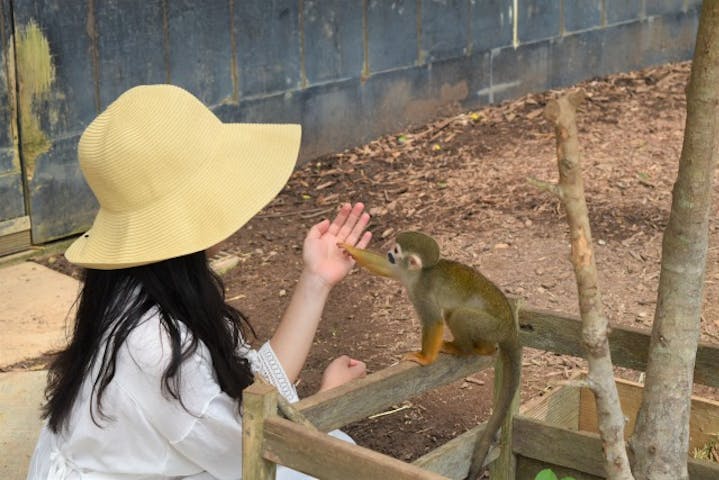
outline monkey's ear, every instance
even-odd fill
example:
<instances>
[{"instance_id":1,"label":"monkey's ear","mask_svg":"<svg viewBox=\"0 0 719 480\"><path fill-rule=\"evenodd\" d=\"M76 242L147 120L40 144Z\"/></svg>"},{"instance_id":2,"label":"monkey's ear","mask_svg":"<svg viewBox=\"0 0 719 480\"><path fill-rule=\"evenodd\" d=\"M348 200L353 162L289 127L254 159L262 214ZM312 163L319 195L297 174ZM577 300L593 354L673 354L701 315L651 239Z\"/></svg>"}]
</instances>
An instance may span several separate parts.
<instances>
[{"instance_id":1,"label":"monkey's ear","mask_svg":"<svg viewBox=\"0 0 719 480\"><path fill-rule=\"evenodd\" d=\"M422 261L420 256L415 254L411 254L407 259L407 263L409 271L410 270L421 270L423 267Z\"/></svg>"}]
</instances>

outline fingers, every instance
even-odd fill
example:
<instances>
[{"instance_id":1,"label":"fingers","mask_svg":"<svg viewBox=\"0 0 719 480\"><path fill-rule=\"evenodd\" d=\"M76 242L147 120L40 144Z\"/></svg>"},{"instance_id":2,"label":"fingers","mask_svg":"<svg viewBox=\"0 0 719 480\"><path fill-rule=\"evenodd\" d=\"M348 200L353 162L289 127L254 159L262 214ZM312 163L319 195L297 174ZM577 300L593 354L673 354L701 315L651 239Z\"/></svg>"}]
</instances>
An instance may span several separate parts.
<instances>
[{"instance_id":1,"label":"fingers","mask_svg":"<svg viewBox=\"0 0 719 480\"><path fill-rule=\"evenodd\" d=\"M363 203L359 202L353 205L346 203L341 206L337 216L329 227L328 232L336 237L341 241L354 244L359 238L368 223L370 218L369 214L363 213L364 207Z\"/></svg>"},{"instance_id":2,"label":"fingers","mask_svg":"<svg viewBox=\"0 0 719 480\"><path fill-rule=\"evenodd\" d=\"M334 220L329 227L328 232L332 235L337 236L340 230L346 221L352 211L352 207L350 203L342 204L338 213Z\"/></svg>"},{"instance_id":3,"label":"fingers","mask_svg":"<svg viewBox=\"0 0 719 480\"><path fill-rule=\"evenodd\" d=\"M368 231L364 232L364 233L359 241L355 246L358 248L362 249L366 248L370 241L372 237L372 233Z\"/></svg>"},{"instance_id":4,"label":"fingers","mask_svg":"<svg viewBox=\"0 0 719 480\"><path fill-rule=\"evenodd\" d=\"M348 235L346 237L344 241L352 245L355 245L362 235L365 230L370 219L370 215L367 213L362 213Z\"/></svg>"},{"instance_id":5,"label":"fingers","mask_svg":"<svg viewBox=\"0 0 719 480\"><path fill-rule=\"evenodd\" d=\"M329 220L326 219L321 222L312 226L307 235L307 238L319 238L323 235L329 230L330 224Z\"/></svg>"}]
</instances>

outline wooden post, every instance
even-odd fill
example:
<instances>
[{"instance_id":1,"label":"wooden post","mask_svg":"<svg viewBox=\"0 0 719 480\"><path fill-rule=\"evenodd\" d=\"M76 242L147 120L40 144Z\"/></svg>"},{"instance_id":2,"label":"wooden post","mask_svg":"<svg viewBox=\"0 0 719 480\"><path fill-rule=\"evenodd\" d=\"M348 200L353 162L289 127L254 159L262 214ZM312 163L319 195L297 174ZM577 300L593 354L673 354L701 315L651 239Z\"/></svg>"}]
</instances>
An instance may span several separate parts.
<instances>
[{"instance_id":1,"label":"wooden post","mask_svg":"<svg viewBox=\"0 0 719 480\"><path fill-rule=\"evenodd\" d=\"M263 458L263 447L264 423L266 419L277 416L277 391L272 385L256 382L243 391L243 429L242 462L243 466L242 479L247 480L275 480L276 464Z\"/></svg>"}]
</instances>

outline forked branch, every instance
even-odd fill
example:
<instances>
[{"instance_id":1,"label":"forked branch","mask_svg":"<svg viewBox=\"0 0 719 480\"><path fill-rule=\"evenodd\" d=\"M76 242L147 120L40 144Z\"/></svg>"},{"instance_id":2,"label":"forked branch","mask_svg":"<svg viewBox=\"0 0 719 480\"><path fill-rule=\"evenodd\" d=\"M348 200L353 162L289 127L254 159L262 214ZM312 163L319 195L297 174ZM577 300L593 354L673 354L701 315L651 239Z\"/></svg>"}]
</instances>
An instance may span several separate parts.
<instances>
[{"instance_id":1,"label":"forked branch","mask_svg":"<svg viewBox=\"0 0 719 480\"><path fill-rule=\"evenodd\" d=\"M555 128L559 182L548 190L556 191L565 208L571 236L571 259L577 283L583 342L588 362L587 384L595 395L597 407L599 429L604 449L607 479L633 480L623 435L625 423L615 383L607 332L608 323L602 308L590 227L584 191L576 121L576 109L584 99L584 92L578 91L549 102L545 109L545 117L554 124Z\"/></svg>"}]
</instances>

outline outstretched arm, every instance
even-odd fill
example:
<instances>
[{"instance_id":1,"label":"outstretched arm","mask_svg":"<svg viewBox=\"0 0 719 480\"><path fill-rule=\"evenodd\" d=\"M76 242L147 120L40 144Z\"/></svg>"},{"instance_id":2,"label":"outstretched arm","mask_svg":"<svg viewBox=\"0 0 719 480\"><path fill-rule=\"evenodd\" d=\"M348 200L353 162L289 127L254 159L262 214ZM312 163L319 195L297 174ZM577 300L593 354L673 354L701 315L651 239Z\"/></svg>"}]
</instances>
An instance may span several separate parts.
<instances>
[{"instance_id":1,"label":"outstretched arm","mask_svg":"<svg viewBox=\"0 0 719 480\"><path fill-rule=\"evenodd\" d=\"M358 203L353 206L345 203L333 221L325 220L313 226L305 238L303 249L304 268L289 304L274 335L270 340L270 344L290 380L295 382L306 360L318 326L324 306L331 288L348 274L355 262L337 246L338 241L364 248L368 243L372 235L365 230L370 217L364 210L363 203Z\"/></svg>"}]
</instances>

